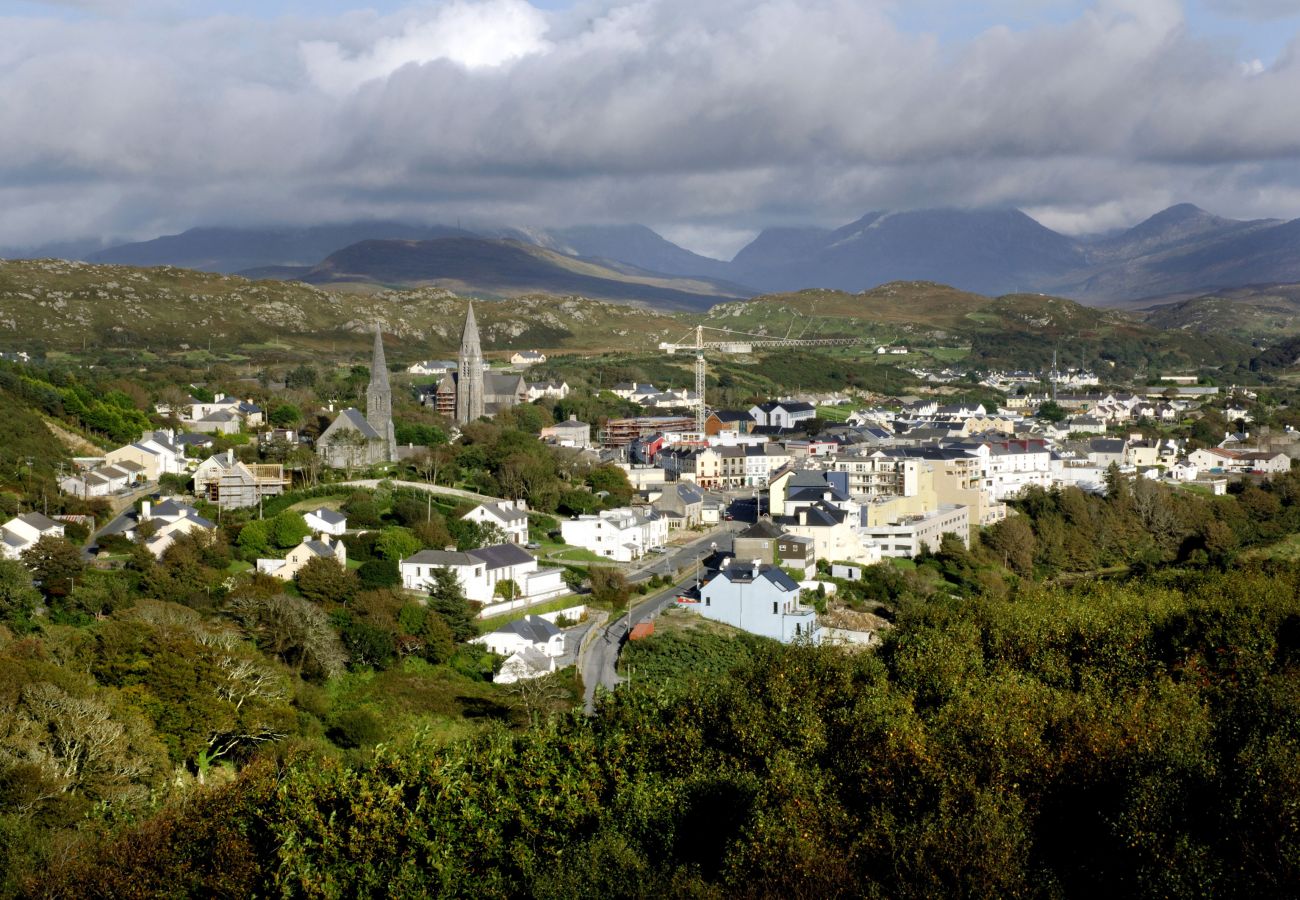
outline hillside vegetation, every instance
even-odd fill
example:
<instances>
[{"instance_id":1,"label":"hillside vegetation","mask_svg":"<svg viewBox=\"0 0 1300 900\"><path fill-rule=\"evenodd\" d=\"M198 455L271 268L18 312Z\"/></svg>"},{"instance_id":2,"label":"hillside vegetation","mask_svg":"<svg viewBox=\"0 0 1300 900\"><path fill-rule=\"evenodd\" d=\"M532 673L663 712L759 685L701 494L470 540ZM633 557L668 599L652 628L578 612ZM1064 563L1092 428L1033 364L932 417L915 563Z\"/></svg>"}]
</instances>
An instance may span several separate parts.
<instances>
[{"instance_id":1,"label":"hillside vegetation","mask_svg":"<svg viewBox=\"0 0 1300 900\"><path fill-rule=\"evenodd\" d=\"M1179 329L1206 334L1227 335L1241 339L1273 343L1280 337L1300 335L1300 284L1271 284L1230 289L1151 307L1143 311L1144 319L1148 324L1161 329Z\"/></svg>"},{"instance_id":2,"label":"hillside vegetation","mask_svg":"<svg viewBox=\"0 0 1300 900\"><path fill-rule=\"evenodd\" d=\"M903 343L910 347L969 347L971 361L982 365L1023 367L1049 365L1053 350L1059 350L1062 365L1091 364L1131 370L1152 366L1219 366L1244 361L1249 355L1248 348L1229 338L1176 331L1163 331L1123 312L1086 306L1067 299L1036 294L1014 294L991 298L928 281L892 282L858 294L827 290L812 290L765 296L748 301L720 304L709 311L705 324L774 337L825 337L858 336L875 341Z\"/></svg>"},{"instance_id":3,"label":"hillside vegetation","mask_svg":"<svg viewBox=\"0 0 1300 900\"><path fill-rule=\"evenodd\" d=\"M849 656L833 650L758 646L730 680L621 688L591 720L567 715L524 733L496 729L469 743L445 747L419 740L379 750L368 760L250 766L231 787L197 794L54 876L63 896L151 895L360 897L474 894L481 897L728 896L783 897L1284 896L1300 877L1298 720L1297 569L1281 567L1268 571L1209 573L1073 590L1029 588L1008 599L937 600L905 616L877 654Z\"/></svg>"},{"instance_id":4,"label":"hillside vegetation","mask_svg":"<svg viewBox=\"0 0 1300 900\"><path fill-rule=\"evenodd\" d=\"M468 300L440 288L347 295L295 282L251 281L243 278L167 267L145 269L50 260L0 261L0 345L21 349L137 348L162 354L201 348L248 352L264 346L282 350L312 351L333 345L346 349L367 348L374 325L379 323L399 354L451 353L458 345ZM475 309L486 349L541 348L601 349L637 341L652 346L680 327L672 318L643 308L576 297L524 296L505 302L480 302Z\"/></svg>"}]
</instances>

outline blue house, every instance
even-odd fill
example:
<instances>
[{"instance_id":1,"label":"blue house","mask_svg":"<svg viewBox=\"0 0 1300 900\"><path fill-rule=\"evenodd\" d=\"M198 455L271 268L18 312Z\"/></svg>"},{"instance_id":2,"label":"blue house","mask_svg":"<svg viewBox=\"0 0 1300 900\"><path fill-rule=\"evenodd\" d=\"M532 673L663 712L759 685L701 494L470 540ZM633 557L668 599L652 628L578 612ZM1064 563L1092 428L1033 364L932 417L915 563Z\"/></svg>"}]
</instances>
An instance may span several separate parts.
<instances>
[{"instance_id":1,"label":"blue house","mask_svg":"<svg viewBox=\"0 0 1300 900\"><path fill-rule=\"evenodd\" d=\"M775 565L736 561L702 587L699 600L683 604L708 618L763 636L787 643L797 640L808 640L817 644L821 637L815 610L800 603L800 586Z\"/></svg>"}]
</instances>

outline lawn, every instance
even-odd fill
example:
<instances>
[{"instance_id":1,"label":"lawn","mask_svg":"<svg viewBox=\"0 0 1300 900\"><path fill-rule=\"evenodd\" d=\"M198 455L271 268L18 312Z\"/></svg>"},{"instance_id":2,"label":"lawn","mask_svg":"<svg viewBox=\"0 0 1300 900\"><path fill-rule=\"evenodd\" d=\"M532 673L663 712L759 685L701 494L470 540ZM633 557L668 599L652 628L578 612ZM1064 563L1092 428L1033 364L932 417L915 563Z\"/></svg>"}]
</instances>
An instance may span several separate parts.
<instances>
[{"instance_id":1,"label":"lawn","mask_svg":"<svg viewBox=\"0 0 1300 900\"><path fill-rule=\"evenodd\" d=\"M510 622L522 619L526 616L552 612L583 604L584 598L573 595L566 595L554 599L530 606L521 608L493 617L479 620L477 624L480 634L485 634L495 630Z\"/></svg>"},{"instance_id":2,"label":"lawn","mask_svg":"<svg viewBox=\"0 0 1300 900\"><path fill-rule=\"evenodd\" d=\"M705 618L691 611L669 608L656 618L654 634L642 640L628 643L620 657L619 672L667 686L688 681L716 680L749 658L756 648L769 640Z\"/></svg>"},{"instance_id":3,"label":"lawn","mask_svg":"<svg viewBox=\"0 0 1300 900\"><path fill-rule=\"evenodd\" d=\"M572 562L612 562L608 559L583 548L569 547L549 553L547 558Z\"/></svg>"},{"instance_id":4,"label":"lawn","mask_svg":"<svg viewBox=\"0 0 1300 900\"><path fill-rule=\"evenodd\" d=\"M853 412L853 407L850 405L838 405L836 406L821 406L817 407L816 414L817 418L827 421L834 422L845 422Z\"/></svg>"}]
</instances>

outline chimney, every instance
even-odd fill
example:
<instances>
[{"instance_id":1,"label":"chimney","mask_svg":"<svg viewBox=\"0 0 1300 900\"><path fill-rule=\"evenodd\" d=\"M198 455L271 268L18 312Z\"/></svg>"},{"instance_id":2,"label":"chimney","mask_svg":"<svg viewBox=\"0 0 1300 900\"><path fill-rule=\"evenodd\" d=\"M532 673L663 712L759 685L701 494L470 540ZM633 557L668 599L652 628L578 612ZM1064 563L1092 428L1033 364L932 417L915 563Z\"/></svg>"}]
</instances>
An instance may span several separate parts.
<instances>
[{"instance_id":1,"label":"chimney","mask_svg":"<svg viewBox=\"0 0 1300 900\"><path fill-rule=\"evenodd\" d=\"M146 500L142 502L139 518L139 521L143 522L149 520L151 516L151 501Z\"/></svg>"},{"instance_id":2,"label":"chimney","mask_svg":"<svg viewBox=\"0 0 1300 900\"><path fill-rule=\"evenodd\" d=\"M752 559L752 577L755 581L759 575L761 564L761 559Z\"/></svg>"},{"instance_id":3,"label":"chimney","mask_svg":"<svg viewBox=\"0 0 1300 900\"><path fill-rule=\"evenodd\" d=\"M226 451L226 458L228 466L232 466L234 461L234 457L233 448L231 448Z\"/></svg>"}]
</instances>

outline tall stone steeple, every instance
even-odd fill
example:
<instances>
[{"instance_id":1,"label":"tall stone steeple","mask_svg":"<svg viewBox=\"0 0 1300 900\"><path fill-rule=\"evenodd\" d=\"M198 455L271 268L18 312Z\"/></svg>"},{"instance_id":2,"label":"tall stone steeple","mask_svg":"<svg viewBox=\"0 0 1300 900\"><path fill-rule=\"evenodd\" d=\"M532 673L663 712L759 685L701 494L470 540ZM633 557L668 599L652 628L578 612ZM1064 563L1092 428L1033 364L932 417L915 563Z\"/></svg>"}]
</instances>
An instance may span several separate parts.
<instances>
[{"instance_id":1,"label":"tall stone steeple","mask_svg":"<svg viewBox=\"0 0 1300 900\"><path fill-rule=\"evenodd\" d=\"M377 323L375 330L370 382L367 389L366 420L379 435L384 442L384 459L391 462L397 459L395 434L392 418L392 398L380 327Z\"/></svg>"},{"instance_id":2,"label":"tall stone steeple","mask_svg":"<svg viewBox=\"0 0 1300 900\"><path fill-rule=\"evenodd\" d=\"M468 306L460 350L456 400L456 420L459 424L474 421L485 415L484 388L484 366L477 324L471 302Z\"/></svg>"}]
</instances>

